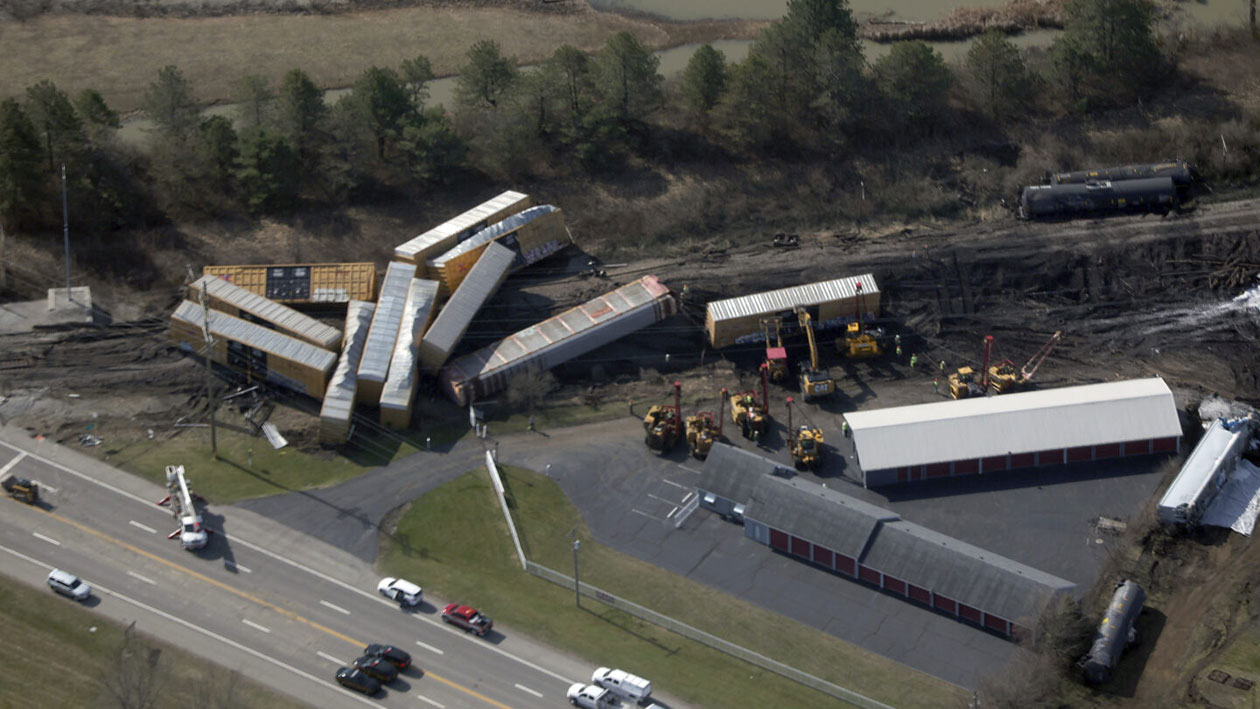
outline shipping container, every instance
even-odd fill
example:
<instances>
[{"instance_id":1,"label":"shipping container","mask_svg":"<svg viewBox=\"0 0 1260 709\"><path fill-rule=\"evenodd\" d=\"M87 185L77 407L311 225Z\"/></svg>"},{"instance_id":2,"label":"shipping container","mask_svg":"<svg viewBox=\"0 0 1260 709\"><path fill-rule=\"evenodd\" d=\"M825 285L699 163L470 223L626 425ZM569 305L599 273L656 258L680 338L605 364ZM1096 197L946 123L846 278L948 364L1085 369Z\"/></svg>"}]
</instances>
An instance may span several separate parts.
<instances>
[{"instance_id":1,"label":"shipping container","mask_svg":"<svg viewBox=\"0 0 1260 709\"><path fill-rule=\"evenodd\" d=\"M375 264L368 262L347 263L276 264L272 265L212 265L203 267L203 275L217 276L251 292L277 302L291 305L336 304L347 303L351 300L374 301L377 277Z\"/></svg>"},{"instance_id":2,"label":"shipping container","mask_svg":"<svg viewBox=\"0 0 1260 709\"><path fill-rule=\"evenodd\" d=\"M803 306L810 314L816 330L824 330L843 326L856 320L858 307L857 286L861 284L863 319L870 321L880 315L880 291L872 273L808 284L708 303L706 317L706 331L711 345L716 348L751 342L758 342L764 339L760 323L762 319L779 317L784 325L784 333L796 329L798 319L794 308Z\"/></svg>"},{"instance_id":3,"label":"shipping container","mask_svg":"<svg viewBox=\"0 0 1260 709\"><path fill-rule=\"evenodd\" d=\"M357 374L356 402L371 405L377 405L387 376L411 284L416 272L416 265L393 261L387 268Z\"/></svg>"},{"instance_id":4,"label":"shipping container","mask_svg":"<svg viewBox=\"0 0 1260 709\"><path fill-rule=\"evenodd\" d=\"M406 429L410 423L414 398L419 378L417 359L419 344L435 314L439 283L430 280L412 279L398 336L395 344L387 378L380 399L380 424L396 429Z\"/></svg>"},{"instance_id":5,"label":"shipping container","mask_svg":"<svg viewBox=\"0 0 1260 709\"><path fill-rule=\"evenodd\" d=\"M428 272L433 279L441 281L443 294L451 293L456 289L489 243L494 242L511 249L515 257L510 270L517 270L537 262L559 251L572 242L565 225L562 210L551 205L540 205L526 210L482 230L440 255L427 261Z\"/></svg>"},{"instance_id":6,"label":"shipping container","mask_svg":"<svg viewBox=\"0 0 1260 709\"><path fill-rule=\"evenodd\" d=\"M522 373L546 370L596 349L677 313L677 303L670 291L653 276L645 276L640 279L564 312L454 361L441 371L440 383L447 396L461 406L489 397L504 389L511 378Z\"/></svg>"},{"instance_id":7,"label":"shipping container","mask_svg":"<svg viewBox=\"0 0 1260 709\"><path fill-rule=\"evenodd\" d=\"M513 191L506 191L496 197L463 213L395 248L395 259L417 265L419 271L417 275L426 278L434 278L424 270L426 261L449 250L478 231L530 207L531 199L528 195Z\"/></svg>"},{"instance_id":8,"label":"shipping container","mask_svg":"<svg viewBox=\"0 0 1260 709\"><path fill-rule=\"evenodd\" d=\"M497 243L491 243L482 253L480 258L442 309L420 343L419 356L421 367L435 374L451 355L479 310L496 292L506 277L515 257L511 250Z\"/></svg>"},{"instance_id":9,"label":"shipping container","mask_svg":"<svg viewBox=\"0 0 1260 709\"><path fill-rule=\"evenodd\" d=\"M336 328L325 324L293 309L270 300L215 276L204 276L188 286L188 299L201 304L203 291L208 295L210 307L236 317L273 329L331 351L339 351L343 334Z\"/></svg>"},{"instance_id":10,"label":"shipping container","mask_svg":"<svg viewBox=\"0 0 1260 709\"><path fill-rule=\"evenodd\" d=\"M337 361L337 355L306 342L214 309L206 309L193 301L183 301L172 314L170 335L182 350L201 354L205 351L204 320L213 342L209 355L211 360L243 374L251 381L263 381L282 386L318 399L324 396L327 383Z\"/></svg>"},{"instance_id":11,"label":"shipping container","mask_svg":"<svg viewBox=\"0 0 1260 709\"><path fill-rule=\"evenodd\" d=\"M375 307L375 303L353 300L348 303L344 334L343 349L327 388L321 407L318 438L322 444L339 444L345 442L349 436L357 383L357 371Z\"/></svg>"}]
</instances>

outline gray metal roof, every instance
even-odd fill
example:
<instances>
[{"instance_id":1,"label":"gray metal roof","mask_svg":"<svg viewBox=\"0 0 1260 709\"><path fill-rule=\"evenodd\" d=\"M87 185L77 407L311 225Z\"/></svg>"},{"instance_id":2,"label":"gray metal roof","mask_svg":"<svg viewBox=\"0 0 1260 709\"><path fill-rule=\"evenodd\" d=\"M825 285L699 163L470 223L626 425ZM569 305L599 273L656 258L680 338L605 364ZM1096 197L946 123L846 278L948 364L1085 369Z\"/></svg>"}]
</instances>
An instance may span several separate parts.
<instances>
[{"instance_id":1,"label":"gray metal roof","mask_svg":"<svg viewBox=\"0 0 1260 709\"><path fill-rule=\"evenodd\" d=\"M452 236L471 227L518 202L530 199L525 194L509 190L459 215L395 248L395 257L414 259L416 255Z\"/></svg>"},{"instance_id":2,"label":"gray metal roof","mask_svg":"<svg viewBox=\"0 0 1260 709\"><path fill-rule=\"evenodd\" d=\"M441 311L422 340L420 347L420 359L429 368L435 370L445 363L481 307L492 297L504 280L515 258L515 254L509 249L497 243L490 243Z\"/></svg>"},{"instance_id":3,"label":"gray metal roof","mask_svg":"<svg viewBox=\"0 0 1260 709\"><path fill-rule=\"evenodd\" d=\"M430 280L412 279L400 327L399 335L396 341L387 379L383 387L379 403L382 408L406 409L410 406L418 378L417 357L418 346L436 303L440 283Z\"/></svg>"},{"instance_id":4,"label":"gray metal roof","mask_svg":"<svg viewBox=\"0 0 1260 709\"><path fill-rule=\"evenodd\" d=\"M542 216L558 211L558 208L552 205L538 205L512 215L497 223L489 226L477 232L451 249L427 261L427 265L432 268L441 268L450 259L473 250L499 238L503 235L519 228Z\"/></svg>"},{"instance_id":5,"label":"gray metal roof","mask_svg":"<svg viewBox=\"0 0 1260 709\"><path fill-rule=\"evenodd\" d=\"M336 364L337 354L269 328L237 318L213 309L208 309L209 330L212 336L238 342L245 345L326 373L330 372ZM200 329L203 322L203 306L185 299L172 314L172 319L182 321Z\"/></svg>"},{"instance_id":6,"label":"gray metal roof","mask_svg":"<svg viewBox=\"0 0 1260 709\"><path fill-rule=\"evenodd\" d=\"M737 503L747 504L752 496L754 488L760 479L780 469L794 472L790 467L731 445L719 442L714 444L705 461L698 486L701 489Z\"/></svg>"},{"instance_id":7,"label":"gray metal roof","mask_svg":"<svg viewBox=\"0 0 1260 709\"><path fill-rule=\"evenodd\" d=\"M670 297L670 291L653 276L646 276L520 331L452 362L443 376L449 379L462 381L474 378L491 376L496 372L518 366L535 359L541 360L540 365L549 368L629 333L625 328L609 327L610 324L639 309L653 307L658 300ZM655 316L632 324L638 328L655 321ZM669 315L673 308L661 308L661 315Z\"/></svg>"},{"instance_id":8,"label":"gray metal roof","mask_svg":"<svg viewBox=\"0 0 1260 709\"><path fill-rule=\"evenodd\" d=\"M391 262L382 283L376 308L358 371L358 379L384 383L386 379L411 283L417 270L414 264Z\"/></svg>"},{"instance_id":9,"label":"gray metal roof","mask_svg":"<svg viewBox=\"0 0 1260 709\"><path fill-rule=\"evenodd\" d=\"M848 413L844 415L851 428L862 469L878 470L923 464L1136 440L1181 436L1181 428L1172 394L1164 380L1159 377L1122 381Z\"/></svg>"},{"instance_id":10,"label":"gray metal roof","mask_svg":"<svg viewBox=\"0 0 1260 709\"><path fill-rule=\"evenodd\" d=\"M861 283L863 296L878 304L880 291L872 273L808 284L707 303L710 320L717 321L778 313L791 310L797 306L810 306L856 297L856 284Z\"/></svg>"},{"instance_id":11,"label":"gray metal roof","mask_svg":"<svg viewBox=\"0 0 1260 709\"><path fill-rule=\"evenodd\" d=\"M320 419L331 418L348 421L351 415L357 383L357 370L370 324L375 308L375 304L358 300L352 300L348 302L343 349L327 388L321 408Z\"/></svg>"},{"instance_id":12,"label":"gray metal roof","mask_svg":"<svg viewBox=\"0 0 1260 709\"><path fill-rule=\"evenodd\" d=\"M973 607L1029 627L1052 596L1074 589L1073 583L907 521L892 521L880 524L861 564Z\"/></svg>"},{"instance_id":13,"label":"gray metal roof","mask_svg":"<svg viewBox=\"0 0 1260 709\"><path fill-rule=\"evenodd\" d=\"M860 558L877 526L881 523L900 519L899 515L891 511L807 481L762 475L754 486L744 514L747 519L759 521L773 528L789 531L793 535L810 541L855 559Z\"/></svg>"},{"instance_id":14,"label":"gray metal roof","mask_svg":"<svg viewBox=\"0 0 1260 709\"><path fill-rule=\"evenodd\" d=\"M197 280L189 287L198 294L195 299L199 301L203 286L210 297L228 303L253 316L318 344L328 350L339 350L342 333L335 328L320 322L293 309L233 284L218 276L208 275Z\"/></svg>"}]
</instances>

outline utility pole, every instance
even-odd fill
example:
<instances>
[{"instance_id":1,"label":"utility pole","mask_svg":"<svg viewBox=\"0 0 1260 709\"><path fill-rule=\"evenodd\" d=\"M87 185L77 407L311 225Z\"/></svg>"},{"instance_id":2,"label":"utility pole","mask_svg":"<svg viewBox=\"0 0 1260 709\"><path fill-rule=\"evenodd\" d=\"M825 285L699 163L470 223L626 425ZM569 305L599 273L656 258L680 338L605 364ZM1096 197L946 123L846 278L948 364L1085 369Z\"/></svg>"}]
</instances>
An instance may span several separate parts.
<instances>
[{"instance_id":1,"label":"utility pole","mask_svg":"<svg viewBox=\"0 0 1260 709\"><path fill-rule=\"evenodd\" d=\"M70 253L68 223L68 211L67 188L66 170L64 162L61 166L62 203L63 211L63 236L65 256L65 266L67 301L70 301L71 297L70 262Z\"/></svg>"},{"instance_id":2,"label":"utility pole","mask_svg":"<svg viewBox=\"0 0 1260 709\"><path fill-rule=\"evenodd\" d=\"M580 546L580 540L574 539L572 546L573 550L574 566L575 596L575 600L576 606L580 608L580 584L579 577L578 554Z\"/></svg>"},{"instance_id":3,"label":"utility pole","mask_svg":"<svg viewBox=\"0 0 1260 709\"><path fill-rule=\"evenodd\" d=\"M202 289L203 323L203 335L205 342L205 347L203 351L203 355L205 362L205 376L204 380L210 412L210 421L212 452L212 460L217 461L217 432L216 417L217 401L212 390L211 356L214 342L209 329L208 321L209 301L207 284L203 282Z\"/></svg>"},{"instance_id":4,"label":"utility pole","mask_svg":"<svg viewBox=\"0 0 1260 709\"><path fill-rule=\"evenodd\" d=\"M3 220L0 218L0 291L4 290L7 285L7 281L5 259L6 235Z\"/></svg>"}]
</instances>

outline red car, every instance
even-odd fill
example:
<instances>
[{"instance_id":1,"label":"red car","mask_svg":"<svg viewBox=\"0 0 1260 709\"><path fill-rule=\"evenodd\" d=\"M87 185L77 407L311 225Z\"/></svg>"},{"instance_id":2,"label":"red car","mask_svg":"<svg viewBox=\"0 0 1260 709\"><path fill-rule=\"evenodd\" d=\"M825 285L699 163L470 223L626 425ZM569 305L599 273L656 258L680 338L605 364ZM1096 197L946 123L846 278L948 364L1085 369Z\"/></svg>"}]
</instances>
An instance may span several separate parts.
<instances>
[{"instance_id":1,"label":"red car","mask_svg":"<svg viewBox=\"0 0 1260 709\"><path fill-rule=\"evenodd\" d=\"M470 607L453 603L445 607L442 614L443 620L454 625L475 633L479 636L483 636L493 628L493 620Z\"/></svg>"}]
</instances>

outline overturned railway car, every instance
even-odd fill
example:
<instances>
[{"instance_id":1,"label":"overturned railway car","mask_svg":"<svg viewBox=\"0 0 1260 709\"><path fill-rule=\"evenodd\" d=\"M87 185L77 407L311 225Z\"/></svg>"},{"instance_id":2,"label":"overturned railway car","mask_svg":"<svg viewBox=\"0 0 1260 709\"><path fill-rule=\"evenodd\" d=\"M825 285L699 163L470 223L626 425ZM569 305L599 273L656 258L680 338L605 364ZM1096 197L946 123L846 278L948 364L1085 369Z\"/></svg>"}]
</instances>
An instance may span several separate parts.
<instances>
[{"instance_id":1,"label":"overturned railway car","mask_svg":"<svg viewBox=\"0 0 1260 709\"><path fill-rule=\"evenodd\" d=\"M1190 164L1181 159L1157 163L1128 165L1091 170L1065 172L1052 174L1050 182L1054 184L1081 184L1093 181L1109 181L1114 182L1164 177L1169 177L1178 187L1187 187L1195 181L1195 174Z\"/></svg>"},{"instance_id":2,"label":"overturned railway car","mask_svg":"<svg viewBox=\"0 0 1260 709\"><path fill-rule=\"evenodd\" d=\"M1170 176L1120 181L1094 181L1076 184L1031 185L1024 188L1020 200L1018 214L1021 219L1058 219L1128 213L1155 212L1166 213L1180 205L1178 189Z\"/></svg>"},{"instance_id":3,"label":"overturned railway car","mask_svg":"<svg viewBox=\"0 0 1260 709\"><path fill-rule=\"evenodd\" d=\"M1132 580L1124 580L1117 585L1111 601L1097 630L1094 641L1089 652L1079 660L1078 665L1086 682L1096 685L1108 682L1121 656L1128 646L1136 642L1135 624L1144 606L1146 595L1142 587Z\"/></svg>"}]
</instances>

